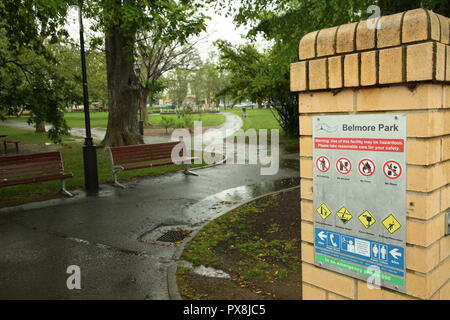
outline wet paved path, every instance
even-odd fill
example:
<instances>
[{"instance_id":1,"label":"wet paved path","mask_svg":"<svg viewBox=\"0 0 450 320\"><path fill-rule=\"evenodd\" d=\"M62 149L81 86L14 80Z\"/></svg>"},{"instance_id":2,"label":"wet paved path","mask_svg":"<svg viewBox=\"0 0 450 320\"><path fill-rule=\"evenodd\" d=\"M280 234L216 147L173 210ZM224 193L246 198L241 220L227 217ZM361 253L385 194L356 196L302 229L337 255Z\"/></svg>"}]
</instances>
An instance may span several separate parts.
<instances>
[{"instance_id":1,"label":"wet paved path","mask_svg":"<svg viewBox=\"0 0 450 320\"><path fill-rule=\"evenodd\" d=\"M194 230L227 209L227 205L219 205L224 201L229 201L232 206L260 195L298 185L298 170L284 167L275 176L260 176L260 166L238 165L222 165L198 170L199 177L187 176L177 173L130 182L124 190L105 185L98 196L85 197L82 191L75 191L76 197L72 199L53 200L45 203L31 204L20 207L0 209L0 299L168 299L167 269L177 263L173 258L176 248L153 240L160 230L174 226L184 226ZM66 268L74 264L81 268L81 290L69 291L66 286Z\"/></svg>"}]
</instances>

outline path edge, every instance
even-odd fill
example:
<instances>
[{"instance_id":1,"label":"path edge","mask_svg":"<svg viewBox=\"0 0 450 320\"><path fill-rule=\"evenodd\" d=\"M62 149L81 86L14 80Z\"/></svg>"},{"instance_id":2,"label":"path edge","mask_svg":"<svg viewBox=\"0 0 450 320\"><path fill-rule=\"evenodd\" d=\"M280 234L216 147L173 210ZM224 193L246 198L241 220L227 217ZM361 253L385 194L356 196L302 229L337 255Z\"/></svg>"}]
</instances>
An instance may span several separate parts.
<instances>
[{"instance_id":1,"label":"path edge","mask_svg":"<svg viewBox=\"0 0 450 320\"><path fill-rule=\"evenodd\" d=\"M186 246L205 226L224 215L238 208L260 199L268 196L280 194L292 191L300 188L299 184L298 186L292 187L258 196L249 200L234 206L227 210L222 214L214 219L215 220L210 220L202 224L200 228L189 235L177 249L173 255L172 259L174 262L167 269L167 280L168 292L169 300L183 300L179 292L176 277L176 272L180 263L180 258Z\"/></svg>"}]
</instances>

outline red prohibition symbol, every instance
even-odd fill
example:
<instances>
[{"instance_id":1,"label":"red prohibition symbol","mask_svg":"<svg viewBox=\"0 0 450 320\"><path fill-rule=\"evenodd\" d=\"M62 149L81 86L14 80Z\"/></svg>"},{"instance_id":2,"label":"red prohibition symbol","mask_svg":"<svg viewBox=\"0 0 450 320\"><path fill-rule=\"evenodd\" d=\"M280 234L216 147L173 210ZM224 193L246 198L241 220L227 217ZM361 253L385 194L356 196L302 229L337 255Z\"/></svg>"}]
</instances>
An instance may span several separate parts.
<instances>
[{"instance_id":1,"label":"red prohibition symbol","mask_svg":"<svg viewBox=\"0 0 450 320\"><path fill-rule=\"evenodd\" d=\"M384 175L388 178L393 180L397 179L401 176L402 172L402 168L400 164L398 162L391 160L392 161L388 161L384 164L383 169Z\"/></svg>"},{"instance_id":2,"label":"red prohibition symbol","mask_svg":"<svg viewBox=\"0 0 450 320\"><path fill-rule=\"evenodd\" d=\"M358 169L361 174L366 177L369 177L373 175L375 171L375 163L370 159L364 159L359 162L359 164Z\"/></svg>"},{"instance_id":3,"label":"red prohibition symbol","mask_svg":"<svg viewBox=\"0 0 450 320\"><path fill-rule=\"evenodd\" d=\"M325 156L319 156L316 162L316 166L319 171L324 173L329 171L330 168L330 166L331 168L329 159Z\"/></svg>"},{"instance_id":4,"label":"red prohibition symbol","mask_svg":"<svg viewBox=\"0 0 450 320\"><path fill-rule=\"evenodd\" d=\"M350 173L352 168L352 166L350 160L344 157L340 158L339 158L336 163L336 167L339 173L346 175Z\"/></svg>"}]
</instances>

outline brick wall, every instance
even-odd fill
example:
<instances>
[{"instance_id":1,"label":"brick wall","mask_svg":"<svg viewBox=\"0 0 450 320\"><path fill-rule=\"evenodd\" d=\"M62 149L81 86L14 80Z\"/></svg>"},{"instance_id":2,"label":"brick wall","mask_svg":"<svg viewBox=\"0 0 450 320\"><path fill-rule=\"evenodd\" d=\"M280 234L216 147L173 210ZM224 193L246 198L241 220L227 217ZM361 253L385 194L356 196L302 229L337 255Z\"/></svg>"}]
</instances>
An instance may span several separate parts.
<instances>
[{"instance_id":1,"label":"brick wall","mask_svg":"<svg viewBox=\"0 0 450 320\"><path fill-rule=\"evenodd\" d=\"M302 38L299 44L299 62L291 64L291 91L299 93L301 204L303 299L450 299L450 236L445 236L445 213L450 210L450 62L449 19L426 10L418 9L406 12L382 17L378 21L379 29L370 29L365 21L313 32ZM407 218L406 279L407 295L386 289L370 290L364 281L359 280L314 266L313 203L312 115L325 114L357 114L375 112L400 112L408 114L407 169Z\"/></svg>"}]
</instances>

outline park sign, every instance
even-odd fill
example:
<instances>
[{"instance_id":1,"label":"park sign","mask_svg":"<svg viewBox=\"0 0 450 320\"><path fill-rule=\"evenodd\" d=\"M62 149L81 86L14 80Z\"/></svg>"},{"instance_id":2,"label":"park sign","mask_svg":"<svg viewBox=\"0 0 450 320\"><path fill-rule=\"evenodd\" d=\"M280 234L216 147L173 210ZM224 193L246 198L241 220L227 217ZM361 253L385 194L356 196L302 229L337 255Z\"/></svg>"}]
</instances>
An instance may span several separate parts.
<instances>
[{"instance_id":1,"label":"park sign","mask_svg":"<svg viewBox=\"0 0 450 320\"><path fill-rule=\"evenodd\" d=\"M315 265L330 270L344 274L401 292L406 292L405 276L406 228L406 114L372 114L362 115L313 116L313 169Z\"/></svg>"}]
</instances>

